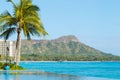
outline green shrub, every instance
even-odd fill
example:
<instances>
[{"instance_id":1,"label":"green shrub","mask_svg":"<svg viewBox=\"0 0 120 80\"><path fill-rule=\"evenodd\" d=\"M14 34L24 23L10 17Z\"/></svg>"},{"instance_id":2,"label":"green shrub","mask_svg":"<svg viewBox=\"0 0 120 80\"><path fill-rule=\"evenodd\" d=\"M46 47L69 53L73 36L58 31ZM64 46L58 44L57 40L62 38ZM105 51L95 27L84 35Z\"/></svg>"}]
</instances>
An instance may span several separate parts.
<instances>
[{"instance_id":1,"label":"green shrub","mask_svg":"<svg viewBox=\"0 0 120 80\"><path fill-rule=\"evenodd\" d=\"M0 69L1 69L5 68L3 67L4 65L1 61L0 64Z\"/></svg>"},{"instance_id":2,"label":"green shrub","mask_svg":"<svg viewBox=\"0 0 120 80\"><path fill-rule=\"evenodd\" d=\"M10 64L10 70L24 70L24 68L15 64Z\"/></svg>"},{"instance_id":3,"label":"green shrub","mask_svg":"<svg viewBox=\"0 0 120 80\"><path fill-rule=\"evenodd\" d=\"M10 70L24 70L24 68L18 65L11 63L4 63L0 62L0 68L1 70L5 70L5 66L10 66Z\"/></svg>"}]
</instances>

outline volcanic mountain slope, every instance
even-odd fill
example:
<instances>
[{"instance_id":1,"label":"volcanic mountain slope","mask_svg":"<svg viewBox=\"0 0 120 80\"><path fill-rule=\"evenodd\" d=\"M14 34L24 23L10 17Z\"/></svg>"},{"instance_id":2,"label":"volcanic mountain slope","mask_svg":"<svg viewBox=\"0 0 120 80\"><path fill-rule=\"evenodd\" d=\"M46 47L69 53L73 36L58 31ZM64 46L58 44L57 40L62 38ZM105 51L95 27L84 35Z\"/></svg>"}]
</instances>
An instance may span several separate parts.
<instances>
[{"instance_id":1,"label":"volcanic mountain slope","mask_svg":"<svg viewBox=\"0 0 120 80\"><path fill-rule=\"evenodd\" d=\"M32 55L37 57L39 56L40 58L40 55L45 55L43 56L41 57L45 57L45 56L49 58L51 56L55 58L63 57L67 59L67 60L75 60L73 59L68 59L70 56L72 58L73 57L77 60L105 60L103 59L108 60L120 60L120 57L105 53L89 46L82 43L73 35L68 35L70 36L63 36L59 38L52 40L33 40L29 41L25 40L22 40L22 46L21 53L25 55L29 55L33 56ZM55 59L50 59L53 60ZM67 57L68 55L69 57Z\"/></svg>"}]
</instances>

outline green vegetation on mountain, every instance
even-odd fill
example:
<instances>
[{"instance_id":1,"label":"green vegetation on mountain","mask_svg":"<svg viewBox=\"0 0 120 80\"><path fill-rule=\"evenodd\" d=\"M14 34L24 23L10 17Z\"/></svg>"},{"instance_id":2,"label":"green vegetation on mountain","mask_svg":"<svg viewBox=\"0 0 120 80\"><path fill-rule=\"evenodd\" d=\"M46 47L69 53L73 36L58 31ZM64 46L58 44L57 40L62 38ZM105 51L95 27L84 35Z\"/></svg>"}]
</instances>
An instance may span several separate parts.
<instances>
[{"instance_id":1,"label":"green vegetation on mountain","mask_svg":"<svg viewBox=\"0 0 120 80\"><path fill-rule=\"evenodd\" d=\"M21 51L22 55L21 59L23 60L27 60L42 61L48 61L46 60L55 61L63 60L72 61L116 61L120 60L120 57L119 56L115 56L111 54L105 53L88 46L80 42L79 41L75 36L71 35L69 36L64 36L57 39L51 40L31 40L33 41L22 40L22 49Z\"/></svg>"}]
</instances>

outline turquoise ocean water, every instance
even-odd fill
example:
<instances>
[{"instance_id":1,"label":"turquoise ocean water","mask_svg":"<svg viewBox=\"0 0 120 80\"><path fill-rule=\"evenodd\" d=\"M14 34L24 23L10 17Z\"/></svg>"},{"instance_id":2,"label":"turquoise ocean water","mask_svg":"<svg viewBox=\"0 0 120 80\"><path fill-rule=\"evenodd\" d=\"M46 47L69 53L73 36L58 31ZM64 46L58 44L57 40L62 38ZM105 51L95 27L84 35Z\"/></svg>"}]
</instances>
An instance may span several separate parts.
<instances>
[{"instance_id":1,"label":"turquoise ocean water","mask_svg":"<svg viewBox=\"0 0 120 80\"><path fill-rule=\"evenodd\" d=\"M75 61L77 62L21 62L21 64L20 65L30 70L41 70L47 72L55 73L60 74L64 74L76 76L82 76L95 77L104 78L108 78L112 80L116 79L120 80L120 62L79 62Z\"/></svg>"}]
</instances>

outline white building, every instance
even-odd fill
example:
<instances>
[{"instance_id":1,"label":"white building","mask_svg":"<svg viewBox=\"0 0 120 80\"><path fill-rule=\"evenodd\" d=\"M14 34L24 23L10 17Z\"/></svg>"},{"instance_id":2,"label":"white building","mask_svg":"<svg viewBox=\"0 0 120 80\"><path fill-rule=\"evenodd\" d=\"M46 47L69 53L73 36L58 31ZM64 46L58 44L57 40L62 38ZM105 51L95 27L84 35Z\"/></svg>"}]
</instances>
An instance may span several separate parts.
<instances>
[{"instance_id":1,"label":"white building","mask_svg":"<svg viewBox=\"0 0 120 80\"><path fill-rule=\"evenodd\" d=\"M0 40L0 53L1 55L5 55L6 57L6 55L10 56L14 56L14 50L15 52L14 47L14 46L12 41L7 41L5 42L4 40Z\"/></svg>"}]
</instances>

